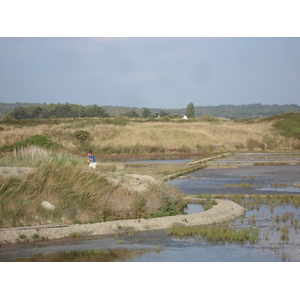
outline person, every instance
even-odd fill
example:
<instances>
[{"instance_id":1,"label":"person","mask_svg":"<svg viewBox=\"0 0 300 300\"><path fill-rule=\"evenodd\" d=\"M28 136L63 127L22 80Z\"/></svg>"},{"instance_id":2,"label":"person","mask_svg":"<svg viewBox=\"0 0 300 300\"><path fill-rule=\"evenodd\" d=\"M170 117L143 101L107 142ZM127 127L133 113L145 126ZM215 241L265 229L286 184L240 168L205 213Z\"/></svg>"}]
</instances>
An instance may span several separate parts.
<instances>
[{"instance_id":1,"label":"person","mask_svg":"<svg viewBox=\"0 0 300 300\"><path fill-rule=\"evenodd\" d=\"M94 169L96 169L97 163L95 156L93 155L91 149L88 153L88 154L89 170Z\"/></svg>"}]
</instances>

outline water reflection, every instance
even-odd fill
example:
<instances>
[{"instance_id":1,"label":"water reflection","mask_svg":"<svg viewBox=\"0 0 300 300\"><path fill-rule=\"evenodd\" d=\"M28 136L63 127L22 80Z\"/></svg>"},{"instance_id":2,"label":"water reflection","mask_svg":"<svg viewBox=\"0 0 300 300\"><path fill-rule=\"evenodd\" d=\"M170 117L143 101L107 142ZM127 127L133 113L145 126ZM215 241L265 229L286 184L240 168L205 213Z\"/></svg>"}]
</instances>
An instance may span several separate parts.
<instances>
[{"instance_id":1,"label":"water reflection","mask_svg":"<svg viewBox=\"0 0 300 300\"><path fill-rule=\"evenodd\" d=\"M200 204L188 204L188 207L184 210L187 214L191 214L204 212L203 206Z\"/></svg>"}]
</instances>

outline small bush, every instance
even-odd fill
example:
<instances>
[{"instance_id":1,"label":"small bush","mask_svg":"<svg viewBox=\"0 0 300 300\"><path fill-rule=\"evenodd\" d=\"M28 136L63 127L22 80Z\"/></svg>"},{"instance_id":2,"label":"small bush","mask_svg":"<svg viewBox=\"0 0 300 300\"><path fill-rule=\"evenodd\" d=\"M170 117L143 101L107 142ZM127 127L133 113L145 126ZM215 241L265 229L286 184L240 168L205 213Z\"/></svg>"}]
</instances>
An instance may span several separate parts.
<instances>
[{"instance_id":1,"label":"small bush","mask_svg":"<svg viewBox=\"0 0 300 300\"><path fill-rule=\"evenodd\" d=\"M86 131L80 130L76 131L73 135L80 143L84 143L86 140L90 138L90 133Z\"/></svg>"},{"instance_id":2,"label":"small bush","mask_svg":"<svg viewBox=\"0 0 300 300\"><path fill-rule=\"evenodd\" d=\"M289 135L292 129L295 128L299 127L300 119L300 113L285 113L287 114L278 115L279 120L275 123L274 124L273 126L277 129L284 135Z\"/></svg>"},{"instance_id":3,"label":"small bush","mask_svg":"<svg viewBox=\"0 0 300 300\"><path fill-rule=\"evenodd\" d=\"M205 122L214 122L218 121L218 118L217 118L210 114L205 114L201 116L201 120Z\"/></svg>"},{"instance_id":4,"label":"small bush","mask_svg":"<svg viewBox=\"0 0 300 300\"><path fill-rule=\"evenodd\" d=\"M73 222L73 224L82 224L82 223L79 219L75 219Z\"/></svg>"},{"instance_id":5,"label":"small bush","mask_svg":"<svg viewBox=\"0 0 300 300\"><path fill-rule=\"evenodd\" d=\"M250 150L254 150L255 148L259 148L260 143L256 140L252 139L248 139L247 142L247 148Z\"/></svg>"},{"instance_id":6,"label":"small bush","mask_svg":"<svg viewBox=\"0 0 300 300\"><path fill-rule=\"evenodd\" d=\"M57 149L59 146L46 138L45 136L36 134L38 135L34 135L24 141L20 141L16 142L12 145L4 145L4 146L0 148L0 152L7 152L15 150L13 149L18 149L23 148L27 146L33 145L41 147L48 149Z\"/></svg>"},{"instance_id":7,"label":"small bush","mask_svg":"<svg viewBox=\"0 0 300 300\"><path fill-rule=\"evenodd\" d=\"M39 235L36 233L32 235L32 238L35 239L39 239Z\"/></svg>"},{"instance_id":8,"label":"small bush","mask_svg":"<svg viewBox=\"0 0 300 300\"><path fill-rule=\"evenodd\" d=\"M293 127L290 132L289 134L294 137L298 139L300 139L300 128L298 127Z\"/></svg>"},{"instance_id":9,"label":"small bush","mask_svg":"<svg viewBox=\"0 0 300 300\"><path fill-rule=\"evenodd\" d=\"M203 205L203 208L206 212L209 208L210 209L215 205L217 205L217 202L215 200L211 200L213 201L210 201L207 203Z\"/></svg>"}]
</instances>

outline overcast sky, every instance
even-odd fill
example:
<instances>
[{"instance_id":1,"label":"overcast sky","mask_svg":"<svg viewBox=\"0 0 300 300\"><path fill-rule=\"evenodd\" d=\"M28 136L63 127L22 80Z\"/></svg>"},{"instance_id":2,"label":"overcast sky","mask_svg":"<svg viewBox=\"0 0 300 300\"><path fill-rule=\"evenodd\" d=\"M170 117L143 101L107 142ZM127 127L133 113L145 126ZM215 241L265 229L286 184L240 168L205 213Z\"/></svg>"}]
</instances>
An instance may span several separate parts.
<instances>
[{"instance_id":1,"label":"overcast sky","mask_svg":"<svg viewBox=\"0 0 300 300\"><path fill-rule=\"evenodd\" d=\"M11 103L15 102L62 103L71 103L85 105L95 104L101 106L105 105L154 108L185 108L190 101L196 106L203 106L229 104L236 105L257 103L268 104L300 104L300 37L215 37L215 31L210 38L209 32L205 37L176 37L176 33L180 36L180 29L168 37L143 37L143 30L138 38L122 33L122 37L102 37L43 37L43 32L36 37L25 37L34 35L17 35L14 30L12 35L7 34L0 36L0 102ZM112 36L117 36L114 30ZM51 36L56 36L57 31ZM157 36L155 30L153 36ZM38 28L36 23L34 28Z\"/></svg>"}]
</instances>

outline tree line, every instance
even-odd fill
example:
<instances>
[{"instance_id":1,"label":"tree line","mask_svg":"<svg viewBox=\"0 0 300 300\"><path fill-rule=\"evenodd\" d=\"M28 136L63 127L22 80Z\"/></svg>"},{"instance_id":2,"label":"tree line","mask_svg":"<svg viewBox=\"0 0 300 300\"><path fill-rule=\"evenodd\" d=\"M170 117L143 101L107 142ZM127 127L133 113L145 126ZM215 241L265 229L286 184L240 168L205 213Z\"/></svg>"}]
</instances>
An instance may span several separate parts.
<instances>
[{"instance_id":1,"label":"tree line","mask_svg":"<svg viewBox=\"0 0 300 300\"><path fill-rule=\"evenodd\" d=\"M205 115L211 115L215 117L220 117L232 119L247 118L257 118L270 116L290 112L300 112L300 106L293 104L279 105L275 104L271 105L264 105L260 103L249 104L241 105L230 105L208 106L197 106L191 101L187 106L182 108L176 109L172 109L150 108L151 116L180 116L187 115L187 117L199 117ZM115 116L121 116L130 112L131 115L140 116L144 116L144 112L145 108L128 107L112 106L102 106L110 115Z\"/></svg>"},{"instance_id":2,"label":"tree line","mask_svg":"<svg viewBox=\"0 0 300 300\"><path fill-rule=\"evenodd\" d=\"M68 103L62 104L51 104L47 105L46 103L41 104L33 103L0 103L0 118L7 117L17 119L38 119L55 117L60 118L100 117L115 117L122 116L131 118L134 117L176 117L182 117L186 114L188 118L199 117L205 115L211 115L215 117L221 117L233 119L246 118L257 118L270 116L290 112L300 112L300 106L295 104L279 105L264 105L260 103L256 103L247 105L230 105L208 106L195 106L191 101L185 108L177 109L145 108L114 106L102 106L102 107L95 105L86 106Z\"/></svg>"},{"instance_id":3,"label":"tree line","mask_svg":"<svg viewBox=\"0 0 300 300\"><path fill-rule=\"evenodd\" d=\"M53 104L38 106L28 106L24 107L22 106L15 108L6 115L6 117L16 119L31 119L54 118L68 118L101 117L108 117L109 115L104 109L97 105L85 106L74 104L64 103L66 104L62 104Z\"/></svg>"}]
</instances>

